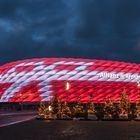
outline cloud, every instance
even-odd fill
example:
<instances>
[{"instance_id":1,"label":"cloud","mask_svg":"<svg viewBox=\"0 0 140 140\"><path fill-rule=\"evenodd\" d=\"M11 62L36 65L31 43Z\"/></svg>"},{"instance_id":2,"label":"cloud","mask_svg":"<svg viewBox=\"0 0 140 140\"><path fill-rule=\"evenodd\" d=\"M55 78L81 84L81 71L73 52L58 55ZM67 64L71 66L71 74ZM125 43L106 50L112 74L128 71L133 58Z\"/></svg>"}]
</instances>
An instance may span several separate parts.
<instances>
[{"instance_id":1,"label":"cloud","mask_svg":"<svg viewBox=\"0 0 140 140\"><path fill-rule=\"evenodd\" d=\"M37 57L75 57L86 58L105 59L109 59L121 61L127 61L140 63L140 59L139 58L140 54L138 42L139 42L140 30L140 2L136 1L104 0L101 2L97 0L72 0L68 1L64 0L46 0L26 0L22 1L16 0L0 0L0 38L1 36L0 45L0 64L21 59Z\"/></svg>"}]
</instances>

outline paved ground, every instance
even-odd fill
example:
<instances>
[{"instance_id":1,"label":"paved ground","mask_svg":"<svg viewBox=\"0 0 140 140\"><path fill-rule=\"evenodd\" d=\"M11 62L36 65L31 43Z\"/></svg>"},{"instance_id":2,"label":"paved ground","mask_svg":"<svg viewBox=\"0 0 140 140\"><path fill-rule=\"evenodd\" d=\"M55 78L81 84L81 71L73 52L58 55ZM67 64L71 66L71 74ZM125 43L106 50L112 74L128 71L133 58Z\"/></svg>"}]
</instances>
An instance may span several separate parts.
<instances>
[{"instance_id":1,"label":"paved ground","mask_svg":"<svg viewBox=\"0 0 140 140\"><path fill-rule=\"evenodd\" d=\"M132 121L128 122L115 122L95 121L97 122L91 121L46 121L36 120L32 120L30 121L29 121L0 128L0 140L140 140L140 122L136 122Z\"/></svg>"},{"instance_id":2,"label":"paved ground","mask_svg":"<svg viewBox=\"0 0 140 140\"><path fill-rule=\"evenodd\" d=\"M9 111L1 111L0 109L0 118L1 116L12 115L16 115L29 114L37 114L37 110L30 110L16 111L11 111L13 110Z\"/></svg>"},{"instance_id":3,"label":"paved ground","mask_svg":"<svg viewBox=\"0 0 140 140\"><path fill-rule=\"evenodd\" d=\"M36 117L37 113L36 111L17 111L13 112L7 111L5 112L0 112L0 127L6 126L22 122L33 119Z\"/></svg>"}]
</instances>

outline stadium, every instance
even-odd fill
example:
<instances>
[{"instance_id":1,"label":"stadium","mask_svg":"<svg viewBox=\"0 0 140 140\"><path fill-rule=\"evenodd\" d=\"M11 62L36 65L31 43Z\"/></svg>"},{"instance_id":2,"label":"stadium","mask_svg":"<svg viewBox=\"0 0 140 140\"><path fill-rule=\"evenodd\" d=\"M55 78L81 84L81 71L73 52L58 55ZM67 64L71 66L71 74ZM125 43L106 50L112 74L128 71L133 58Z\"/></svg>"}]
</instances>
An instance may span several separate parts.
<instances>
[{"instance_id":1,"label":"stadium","mask_svg":"<svg viewBox=\"0 0 140 140\"><path fill-rule=\"evenodd\" d=\"M92 100L95 103L104 103L107 99L111 99L115 103L119 102L122 92L126 92L129 97L129 101L134 104L140 100L140 64L112 61L103 60L87 59L60 58L38 58L36 59L32 59L22 60L14 62L8 63L0 67L0 103L7 103L22 102L20 103L29 102L39 102L44 101L49 102L56 95L61 102L66 101L70 103L78 102L76 101L79 100L83 103L87 103Z\"/></svg>"}]
</instances>

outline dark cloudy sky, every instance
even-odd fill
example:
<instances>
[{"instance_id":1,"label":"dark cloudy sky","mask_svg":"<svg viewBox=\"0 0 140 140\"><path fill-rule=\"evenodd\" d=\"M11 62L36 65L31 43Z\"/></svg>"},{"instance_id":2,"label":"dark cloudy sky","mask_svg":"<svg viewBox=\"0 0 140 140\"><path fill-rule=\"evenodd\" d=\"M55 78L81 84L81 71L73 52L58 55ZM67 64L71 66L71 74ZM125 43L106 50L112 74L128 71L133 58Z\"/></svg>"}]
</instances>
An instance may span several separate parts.
<instances>
[{"instance_id":1,"label":"dark cloudy sky","mask_svg":"<svg viewBox=\"0 0 140 140\"><path fill-rule=\"evenodd\" d=\"M17 60L22 59L40 57L73 57L101 59L110 59L114 60L140 63L140 0L0 0L0 65L8 62Z\"/></svg>"}]
</instances>

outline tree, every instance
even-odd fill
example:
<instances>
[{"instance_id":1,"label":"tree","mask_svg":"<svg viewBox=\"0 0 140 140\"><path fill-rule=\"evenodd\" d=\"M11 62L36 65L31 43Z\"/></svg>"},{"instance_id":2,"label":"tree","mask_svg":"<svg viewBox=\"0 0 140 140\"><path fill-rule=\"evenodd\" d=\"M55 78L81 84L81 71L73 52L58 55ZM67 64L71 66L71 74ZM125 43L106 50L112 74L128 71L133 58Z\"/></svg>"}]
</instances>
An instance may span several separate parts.
<instances>
[{"instance_id":1,"label":"tree","mask_svg":"<svg viewBox=\"0 0 140 140\"><path fill-rule=\"evenodd\" d=\"M120 115L124 116L128 116L129 110L129 102L128 95L125 90L124 90L122 94L121 93L121 98L119 106L120 108Z\"/></svg>"},{"instance_id":2,"label":"tree","mask_svg":"<svg viewBox=\"0 0 140 140\"><path fill-rule=\"evenodd\" d=\"M46 107L44 102L40 102L40 107L39 105L38 112L39 116L44 118L44 117L46 113Z\"/></svg>"},{"instance_id":3,"label":"tree","mask_svg":"<svg viewBox=\"0 0 140 140\"><path fill-rule=\"evenodd\" d=\"M80 101L79 99L78 101L74 108L74 113L76 117L79 117L84 113L83 106Z\"/></svg>"},{"instance_id":4,"label":"tree","mask_svg":"<svg viewBox=\"0 0 140 140\"><path fill-rule=\"evenodd\" d=\"M111 99L107 99L109 100L106 100L104 107L104 114L107 115L112 115L110 116L114 115L114 110L115 110L113 102L112 103Z\"/></svg>"},{"instance_id":5,"label":"tree","mask_svg":"<svg viewBox=\"0 0 140 140\"><path fill-rule=\"evenodd\" d=\"M138 103L137 101L136 105L135 116L140 119L140 80L138 83L137 81L137 85L139 97Z\"/></svg>"},{"instance_id":6,"label":"tree","mask_svg":"<svg viewBox=\"0 0 140 140\"><path fill-rule=\"evenodd\" d=\"M135 117L139 119L140 119L140 106L137 105L136 108Z\"/></svg>"},{"instance_id":7,"label":"tree","mask_svg":"<svg viewBox=\"0 0 140 140\"><path fill-rule=\"evenodd\" d=\"M88 113L91 114L95 114L96 112L95 107L93 102L89 102L88 107Z\"/></svg>"},{"instance_id":8,"label":"tree","mask_svg":"<svg viewBox=\"0 0 140 140\"><path fill-rule=\"evenodd\" d=\"M58 99L57 96L55 96L52 101L50 105L52 109L52 114L56 116L57 118L61 118L61 103Z\"/></svg>"},{"instance_id":9,"label":"tree","mask_svg":"<svg viewBox=\"0 0 140 140\"><path fill-rule=\"evenodd\" d=\"M65 101L62 105L61 112L62 110L62 118L66 118L71 116L71 112L67 102Z\"/></svg>"}]
</instances>

